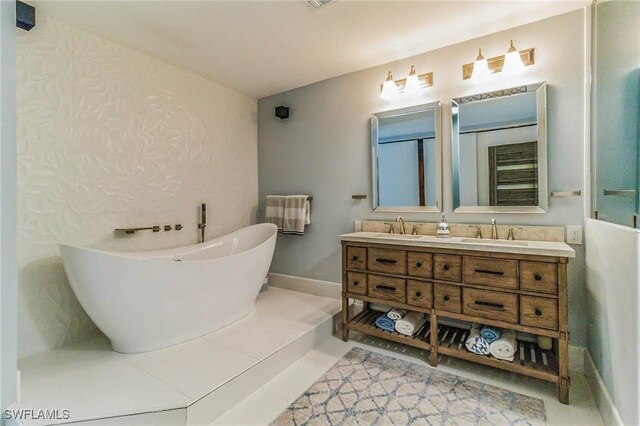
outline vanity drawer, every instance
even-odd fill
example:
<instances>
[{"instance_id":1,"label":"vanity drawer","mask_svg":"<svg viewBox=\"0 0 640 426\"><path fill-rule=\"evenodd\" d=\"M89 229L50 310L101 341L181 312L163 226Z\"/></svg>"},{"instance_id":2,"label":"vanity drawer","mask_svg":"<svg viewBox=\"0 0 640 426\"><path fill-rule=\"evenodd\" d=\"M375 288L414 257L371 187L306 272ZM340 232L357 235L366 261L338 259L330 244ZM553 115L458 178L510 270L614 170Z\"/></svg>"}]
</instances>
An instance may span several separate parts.
<instances>
[{"instance_id":1,"label":"vanity drawer","mask_svg":"<svg viewBox=\"0 0 640 426\"><path fill-rule=\"evenodd\" d=\"M412 280L407 280L407 304L424 308L432 308L432 283Z\"/></svg>"},{"instance_id":2,"label":"vanity drawer","mask_svg":"<svg viewBox=\"0 0 640 426\"><path fill-rule=\"evenodd\" d=\"M406 252L402 250L397 250L379 249L369 248L367 255L367 262L368 270L372 271L383 272L402 275L406 273Z\"/></svg>"},{"instance_id":3,"label":"vanity drawer","mask_svg":"<svg viewBox=\"0 0 640 426\"><path fill-rule=\"evenodd\" d=\"M347 247L347 253L346 257L347 265L347 269L358 270L366 270L366 248L360 247Z\"/></svg>"},{"instance_id":4,"label":"vanity drawer","mask_svg":"<svg viewBox=\"0 0 640 426\"><path fill-rule=\"evenodd\" d=\"M531 262L522 261L520 264L520 289L523 290L553 294L557 294L557 264L553 263Z\"/></svg>"},{"instance_id":5,"label":"vanity drawer","mask_svg":"<svg viewBox=\"0 0 640 426\"><path fill-rule=\"evenodd\" d=\"M461 279L461 256L456 255L436 254L434 256L434 278L439 279L459 282Z\"/></svg>"},{"instance_id":6,"label":"vanity drawer","mask_svg":"<svg viewBox=\"0 0 640 426\"><path fill-rule=\"evenodd\" d=\"M524 296L520 296L520 324L525 325L548 329L557 330L558 328L558 312L556 299L540 297Z\"/></svg>"},{"instance_id":7,"label":"vanity drawer","mask_svg":"<svg viewBox=\"0 0 640 426\"><path fill-rule=\"evenodd\" d=\"M383 276L369 274L367 277L368 285L368 296L381 300L393 301L402 303L406 303L406 283L404 279L387 277Z\"/></svg>"},{"instance_id":8,"label":"vanity drawer","mask_svg":"<svg viewBox=\"0 0 640 426\"><path fill-rule=\"evenodd\" d=\"M461 312L461 288L457 286L438 284L434 284L434 298L433 303L435 309L459 313Z\"/></svg>"},{"instance_id":9,"label":"vanity drawer","mask_svg":"<svg viewBox=\"0 0 640 426\"><path fill-rule=\"evenodd\" d=\"M360 295L367 295L367 278L365 273L347 272L347 292Z\"/></svg>"},{"instance_id":10,"label":"vanity drawer","mask_svg":"<svg viewBox=\"0 0 640 426\"><path fill-rule=\"evenodd\" d=\"M432 253L408 252L407 256L408 260L408 275L425 278L432 278Z\"/></svg>"},{"instance_id":11,"label":"vanity drawer","mask_svg":"<svg viewBox=\"0 0 640 426\"><path fill-rule=\"evenodd\" d=\"M463 313L469 315L490 319L514 323L518 323L518 296L515 294L468 288L463 288Z\"/></svg>"},{"instance_id":12,"label":"vanity drawer","mask_svg":"<svg viewBox=\"0 0 640 426\"><path fill-rule=\"evenodd\" d=\"M503 288L516 289L518 283L517 278L518 262L515 260L507 260L490 258L472 257L464 257L464 264L463 283L483 285Z\"/></svg>"}]
</instances>

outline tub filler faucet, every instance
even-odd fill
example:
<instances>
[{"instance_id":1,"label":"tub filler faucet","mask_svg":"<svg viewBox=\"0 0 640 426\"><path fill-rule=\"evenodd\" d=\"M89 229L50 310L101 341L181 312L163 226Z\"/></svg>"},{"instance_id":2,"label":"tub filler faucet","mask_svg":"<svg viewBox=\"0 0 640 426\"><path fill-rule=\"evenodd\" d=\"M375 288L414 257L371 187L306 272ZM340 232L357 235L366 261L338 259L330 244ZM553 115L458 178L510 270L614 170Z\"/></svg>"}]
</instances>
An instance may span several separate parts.
<instances>
[{"instance_id":1,"label":"tub filler faucet","mask_svg":"<svg viewBox=\"0 0 640 426\"><path fill-rule=\"evenodd\" d=\"M200 231L199 239L198 243L203 243L205 240L205 232L207 219L206 216L206 203L202 203L201 206L201 220L199 224L198 223L198 228Z\"/></svg>"}]
</instances>

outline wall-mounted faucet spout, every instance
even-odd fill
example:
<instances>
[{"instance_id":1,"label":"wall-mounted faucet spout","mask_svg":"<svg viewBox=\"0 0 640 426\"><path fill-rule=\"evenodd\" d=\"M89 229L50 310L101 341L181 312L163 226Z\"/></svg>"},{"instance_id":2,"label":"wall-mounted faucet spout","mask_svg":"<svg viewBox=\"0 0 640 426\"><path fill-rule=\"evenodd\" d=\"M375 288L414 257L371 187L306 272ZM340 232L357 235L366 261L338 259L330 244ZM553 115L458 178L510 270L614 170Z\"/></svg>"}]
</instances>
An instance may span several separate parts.
<instances>
[{"instance_id":1,"label":"wall-mounted faucet spout","mask_svg":"<svg viewBox=\"0 0 640 426\"><path fill-rule=\"evenodd\" d=\"M197 242L202 243L205 241L205 234L207 218L206 215L206 203L202 203L201 206L201 220L199 224L198 223L198 227L200 230L199 241Z\"/></svg>"}]
</instances>

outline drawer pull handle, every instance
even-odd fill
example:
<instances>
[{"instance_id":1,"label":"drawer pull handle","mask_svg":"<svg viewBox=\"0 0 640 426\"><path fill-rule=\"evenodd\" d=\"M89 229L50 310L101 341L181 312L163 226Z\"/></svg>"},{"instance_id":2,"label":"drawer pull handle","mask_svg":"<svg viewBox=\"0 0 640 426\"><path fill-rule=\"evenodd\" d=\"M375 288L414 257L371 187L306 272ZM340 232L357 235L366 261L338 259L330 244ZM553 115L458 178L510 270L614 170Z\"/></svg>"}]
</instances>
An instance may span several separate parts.
<instances>
[{"instance_id":1,"label":"drawer pull handle","mask_svg":"<svg viewBox=\"0 0 640 426\"><path fill-rule=\"evenodd\" d=\"M384 285L376 285L376 289L387 292L394 292L395 294L396 289L395 287Z\"/></svg>"},{"instance_id":2,"label":"drawer pull handle","mask_svg":"<svg viewBox=\"0 0 640 426\"><path fill-rule=\"evenodd\" d=\"M447 271L450 269L450 266L445 264L443 267L444 270Z\"/></svg>"},{"instance_id":3,"label":"drawer pull handle","mask_svg":"<svg viewBox=\"0 0 640 426\"><path fill-rule=\"evenodd\" d=\"M477 273L494 275L501 276L505 275L504 274L504 272L500 271L493 271L480 269L476 269L475 272Z\"/></svg>"},{"instance_id":4,"label":"drawer pull handle","mask_svg":"<svg viewBox=\"0 0 640 426\"><path fill-rule=\"evenodd\" d=\"M443 298L444 301L448 301L450 300L450 296L449 295L445 295Z\"/></svg>"},{"instance_id":5,"label":"drawer pull handle","mask_svg":"<svg viewBox=\"0 0 640 426\"><path fill-rule=\"evenodd\" d=\"M420 291L418 291L415 293L416 297L421 297L421 295L422 295Z\"/></svg>"},{"instance_id":6,"label":"drawer pull handle","mask_svg":"<svg viewBox=\"0 0 640 426\"><path fill-rule=\"evenodd\" d=\"M542 315L542 311L540 309L536 309L535 311L535 315L537 316L541 316Z\"/></svg>"},{"instance_id":7,"label":"drawer pull handle","mask_svg":"<svg viewBox=\"0 0 640 426\"><path fill-rule=\"evenodd\" d=\"M355 255L350 259L353 261L357 261L359 257Z\"/></svg>"},{"instance_id":8,"label":"drawer pull handle","mask_svg":"<svg viewBox=\"0 0 640 426\"><path fill-rule=\"evenodd\" d=\"M376 261L377 262L385 264L396 264L397 262L396 260L383 258L377 258Z\"/></svg>"},{"instance_id":9,"label":"drawer pull handle","mask_svg":"<svg viewBox=\"0 0 640 426\"><path fill-rule=\"evenodd\" d=\"M475 301L474 303L477 305L489 307L499 309L504 309L504 305L502 304L490 302L480 301Z\"/></svg>"},{"instance_id":10,"label":"drawer pull handle","mask_svg":"<svg viewBox=\"0 0 640 426\"><path fill-rule=\"evenodd\" d=\"M359 281L354 281L353 284L355 286L357 286L359 283Z\"/></svg>"},{"instance_id":11,"label":"drawer pull handle","mask_svg":"<svg viewBox=\"0 0 640 426\"><path fill-rule=\"evenodd\" d=\"M540 274L536 273L534 276L534 278L536 281L540 281L542 280L542 276Z\"/></svg>"},{"instance_id":12,"label":"drawer pull handle","mask_svg":"<svg viewBox=\"0 0 640 426\"><path fill-rule=\"evenodd\" d=\"M421 262L417 262L416 265L416 267L420 268L421 266L422 268L422 263Z\"/></svg>"}]
</instances>

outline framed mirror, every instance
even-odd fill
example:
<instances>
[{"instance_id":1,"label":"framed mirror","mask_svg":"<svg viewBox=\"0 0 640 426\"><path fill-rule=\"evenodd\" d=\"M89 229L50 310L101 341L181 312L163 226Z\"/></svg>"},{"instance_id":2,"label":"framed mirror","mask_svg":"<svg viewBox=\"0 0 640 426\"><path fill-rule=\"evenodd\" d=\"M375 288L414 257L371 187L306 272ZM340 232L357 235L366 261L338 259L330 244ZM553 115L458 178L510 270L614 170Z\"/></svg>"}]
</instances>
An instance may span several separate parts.
<instances>
[{"instance_id":1,"label":"framed mirror","mask_svg":"<svg viewBox=\"0 0 640 426\"><path fill-rule=\"evenodd\" d=\"M546 82L452 99L452 159L454 211L458 213L545 213L548 208L547 167Z\"/></svg>"},{"instance_id":2,"label":"framed mirror","mask_svg":"<svg viewBox=\"0 0 640 426\"><path fill-rule=\"evenodd\" d=\"M441 212L442 200L442 147L441 124L441 102L434 102L415 106L371 114L372 174L373 196L373 209L377 212Z\"/></svg>"}]
</instances>

